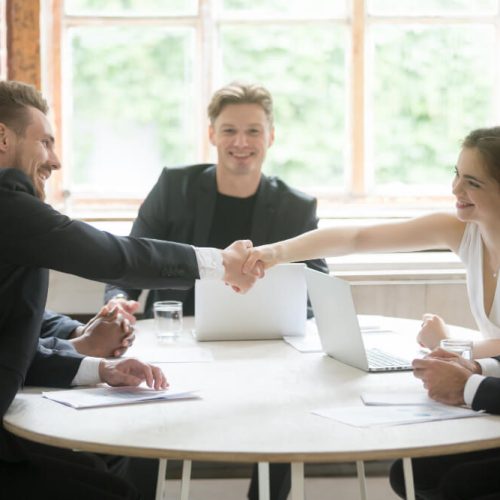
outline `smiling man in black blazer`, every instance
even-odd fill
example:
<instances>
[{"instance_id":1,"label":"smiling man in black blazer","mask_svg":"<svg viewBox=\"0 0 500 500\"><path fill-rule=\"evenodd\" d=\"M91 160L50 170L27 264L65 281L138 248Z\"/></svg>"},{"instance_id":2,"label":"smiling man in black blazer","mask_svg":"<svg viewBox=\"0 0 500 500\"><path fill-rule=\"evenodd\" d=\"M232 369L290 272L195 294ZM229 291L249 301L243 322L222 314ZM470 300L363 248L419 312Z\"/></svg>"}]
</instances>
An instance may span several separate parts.
<instances>
[{"instance_id":1,"label":"smiling man in black blazer","mask_svg":"<svg viewBox=\"0 0 500 500\"><path fill-rule=\"evenodd\" d=\"M237 243L222 251L211 248L198 248L177 243L118 237L97 230L83 222L71 220L44 203L46 179L61 166L54 150L54 139L47 115L47 104L39 92L28 84L0 81L0 419L4 415L18 390L25 384L60 387L105 382L111 385L137 385L143 381L157 389L167 387L166 377L160 369L133 359L109 360L85 357L73 349L59 348L59 339L52 338L39 341L48 289L48 269L53 269L91 279L120 285L131 284L136 287L189 287L198 277L222 279L244 292L255 282L255 277L242 275L241 269L248 252L249 241ZM89 499L140 498L134 488L124 480L110 473L109 462L104 462L96 455L78 453L30 443L9 434L1 427L0 432L0 490L5 498Z\"/></svg>"},{"instance_id":2,"label":"smiling man in black blazer","mask_svg":"<svg viewBox=\"0 0 500 500\"><path fill-rule=\"evenodd\" d=\"M208 107L209 126L208 131L210 142L217 150L217 163L163 169L159 179L141 206L130 235L207 246L224 247L232 241L248 238L256 245L287 239L317 228L316 199L289 186L277 177L263 175L262 169L268 149L274 142L273 105L270 92L260 85L234 82L216 91ZM182 300L185 315L194 315L194 288L184 290L151 290L146 300L145 317L152 317L153 302L160 300ZM271 500L281 500L287 498L290 480L289 466L281 464L271 464ZM104 299L113 303L138 298L142 290L131 286L126 288L107 285ZM310 268L328 273L326 261L319 259L305 262ZM257 473L255 467L249 495L250 500L258 499Z\"/></svg>"}]
</instances>

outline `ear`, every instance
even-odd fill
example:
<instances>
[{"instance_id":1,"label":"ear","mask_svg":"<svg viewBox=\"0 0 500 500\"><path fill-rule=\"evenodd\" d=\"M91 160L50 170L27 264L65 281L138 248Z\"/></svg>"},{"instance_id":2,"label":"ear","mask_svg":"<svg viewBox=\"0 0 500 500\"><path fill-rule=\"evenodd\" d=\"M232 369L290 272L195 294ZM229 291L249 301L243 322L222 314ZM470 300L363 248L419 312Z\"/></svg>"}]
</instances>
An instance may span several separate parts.
<instances>
[{"instance_id":1,"label":"ear","mask_svg":"<svg viewBox=\"0 0 500 500\"><path fill-rule=\"evenodd\" d=\"M269 138L268 147L271 147L273 145L275 137L275 130L274 125L272 128L271 126Z\"/></svg>"},{"instance_id":2,"label":"ear","mask_svg":"<svg viewBox=\"0 0 500 500\"><path fill-rule=\"evenodd\" d=\"M215 130L213 125L211 124L210 123L208 130L208 134L211 144L215 146Z\"/></svg>"},{"instance_id":3,"label":"ear","mask_svg":"<svg viewBox=\"0 0 500 500\"><path fill-rule=\"evenodd\" d=\"M5 153L9 148L9 146L11 141L10 134L10 130L5 124L0 122L0 152Z\"/></svg>"}]
</instances>

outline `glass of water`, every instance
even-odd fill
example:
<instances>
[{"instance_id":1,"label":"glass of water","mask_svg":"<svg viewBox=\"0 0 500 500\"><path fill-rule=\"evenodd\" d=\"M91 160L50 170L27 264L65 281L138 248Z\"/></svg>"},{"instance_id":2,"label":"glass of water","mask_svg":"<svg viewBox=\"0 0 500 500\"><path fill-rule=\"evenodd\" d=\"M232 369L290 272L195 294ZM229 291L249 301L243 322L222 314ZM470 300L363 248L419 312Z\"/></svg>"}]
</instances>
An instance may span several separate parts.
<instances>
[{"instance_id":1,"label":"glass of water","mask_svg":"<svg viewBox=\"0 0 500 500\"><path fill-rule=\"evenodd\" d=\"M157 334L157 338L160 339L176 338L182 333L183 327L183 306L181 301L159 301L154 303L153 308Z\"/></svg>"},{"instance_id":2,"label":"glass of water","mask_svg":"<svg viewBox=\"0 0 500 500\"><path fill-rule=\"evenodd\" d=\"M457 354L468 360L472 360L472 354L473 342L469 340L447 339L443 339L440 343L440 347L447 351L456 353Z\"/></svg>"}]
</instances>

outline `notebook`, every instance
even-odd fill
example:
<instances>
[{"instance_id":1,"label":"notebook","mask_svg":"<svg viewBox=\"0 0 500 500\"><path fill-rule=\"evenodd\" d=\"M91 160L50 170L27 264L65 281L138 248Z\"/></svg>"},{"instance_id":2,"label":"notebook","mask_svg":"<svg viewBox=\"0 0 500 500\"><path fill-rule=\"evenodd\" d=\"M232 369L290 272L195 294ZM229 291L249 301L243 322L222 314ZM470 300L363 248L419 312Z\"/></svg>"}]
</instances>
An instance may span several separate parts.
<instances>
[{"instance_id":1,"label":"notebook","mask_svg":"<svg viewBox=\"0 0 500 500\"><path fill-rule=\"evenodd\" d=\"M307 304L307 291L304 272L305 264L286 264L277 266L266 271L265 277L258 280L246 294L238 294L219 280L197 280L195 286L195 333L197 340L203 341L224 340L253 340L282 338L284 336L304 335L306 328Z\"/></svg>"},{"instance_id":2,"label":"notebook","mask_svg":"<svg viewBox=\"0 0 500 500\"><path fill-rule=\"evenodd\" d=\"M319 335L323 351L337 360L360 369L371 372L408 370L412 369L410 361L397 357L378 348L366 349L364 343L352 297L350 284L341 279L312 270L306 269L306 279L309 295L315 316Z\"/></svg>"}]
</instances>

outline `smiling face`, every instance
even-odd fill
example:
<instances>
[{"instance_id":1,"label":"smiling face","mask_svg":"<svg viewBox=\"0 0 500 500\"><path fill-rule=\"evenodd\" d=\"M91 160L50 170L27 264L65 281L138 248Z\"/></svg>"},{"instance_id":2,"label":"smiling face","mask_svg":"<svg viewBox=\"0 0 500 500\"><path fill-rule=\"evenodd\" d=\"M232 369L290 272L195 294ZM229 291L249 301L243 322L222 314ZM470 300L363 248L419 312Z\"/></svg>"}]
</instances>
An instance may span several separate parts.
<instances>
[{"instance_id":1,"label":"smiling face","mask_svg":"<svg viewBox=\"0 0 500 500\"><path fill-rule=\"evenodd\" d=\"M257 104L229 104L224 107L209 129L209 137L212 144L217 148L218 156L217 169L222 176L250 176L254 179L260 178L261 168L266 156L267 150L272 144L274 139L274 131L263 108Z\"/></svg>"},{"instance_id":2,"label":"smiling face","mask_svg":"<svg viewBox=\"0 0 500 500\"><path fill-rule=\"evenodd\" d=\"M497 180L492 177L485 166L484 159L476 147L464 147L459 156L456 169L456 174L452 186L452 191L456 198L457 217L462 221L467 222L471 221L480 223L485 222L493 222L498 221L498 215L500 212L500 185Z\"/></svg>"},{"instance_id":3,"label":"smiling face","mask_svg":"<svg viewBox=\"0 0 500 500\"><path fill-rule=\"evenodd\" d=\"M29 121L25 129L23 134L17 134L12 130L5 127L5 138L2 145L5 147L6 156L5 166L10 166L23 171L31 180L35 188L38 197L43 200L45 199L45 183L50 176L52 171L60 168L60 162L54 150L54 139L51 127L46 115L36 108L28 107Z\"/></svg>"}]
</instances>

